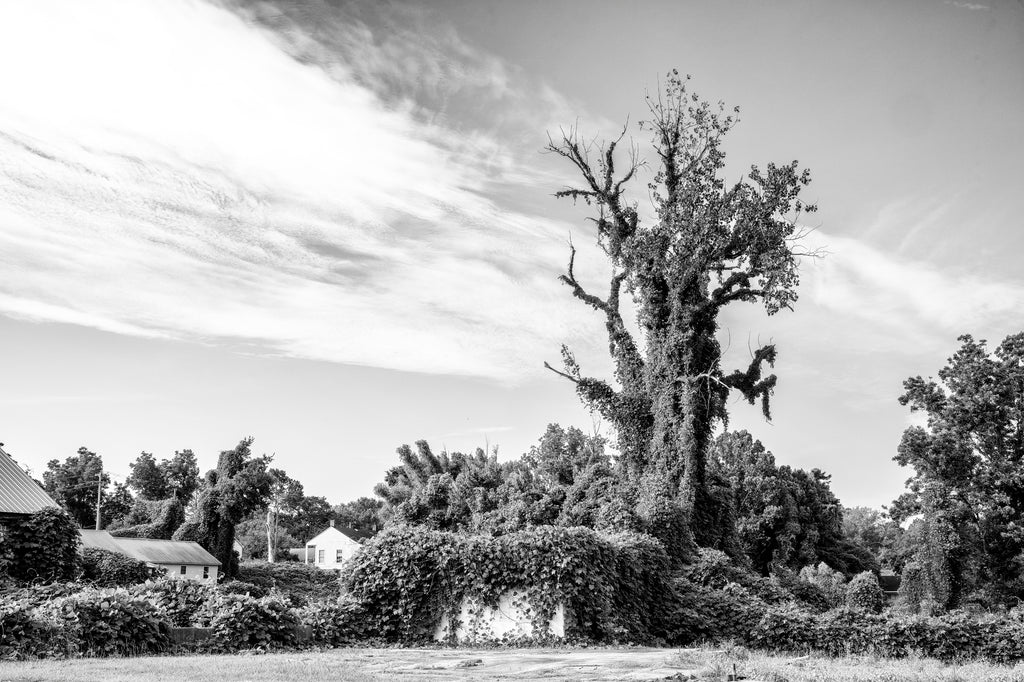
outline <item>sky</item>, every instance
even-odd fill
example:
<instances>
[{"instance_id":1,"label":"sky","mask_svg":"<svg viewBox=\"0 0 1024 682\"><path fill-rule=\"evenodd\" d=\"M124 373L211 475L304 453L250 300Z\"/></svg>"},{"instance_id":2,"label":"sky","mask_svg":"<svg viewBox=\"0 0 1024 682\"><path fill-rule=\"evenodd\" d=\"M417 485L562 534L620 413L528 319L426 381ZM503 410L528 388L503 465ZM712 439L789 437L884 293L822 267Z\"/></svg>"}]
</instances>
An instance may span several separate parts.
<instances>
[{"instance_id":1,"label":"sky","mask_svg":"<svg viewBox=\"0 0 1024 682\"><path fill-rule=\"evenodd\" d=\"M10 0L0 10L0 443L34 475L86 445L119 481L142 450L162 458L191 447L205 470L245 435L314 494L337 503L370 494L402 444L421 439L451 451L499 447L499 458L519 457L554 422L612 435L576 398L571 385L543 368L568 343L587 375L610 375L602 321L558 282L573 241L579 278L603 287L610 270L595 247L585 208L552 196L575 178L564 160L542 152L549 136L574 123L596 140L626 132L646 149L645 98L676 68L705 99L741 106L741 122L728 137L726 177L736 179L754 164L798 162L812 171L809 247L824 249L825 258L804 262L795 309L768 318L758 306L732 306L720 321L728 366L746 367L750 348L771 340L779 350L772 422L742 401L732 403L730 428L746 428L786 465L825 470L846 505L884 506L901 493L908 472L891 462L903 430L918 419L897 403L905 377L936 374L966 332L994 343L1024 327L1024 168L1024 2L909 0L901 2L616 2L440 0L428 3L392 2L173 0ZM649 171L634 187L633 199L648 206Z\"/></svg>"}]
</instances>

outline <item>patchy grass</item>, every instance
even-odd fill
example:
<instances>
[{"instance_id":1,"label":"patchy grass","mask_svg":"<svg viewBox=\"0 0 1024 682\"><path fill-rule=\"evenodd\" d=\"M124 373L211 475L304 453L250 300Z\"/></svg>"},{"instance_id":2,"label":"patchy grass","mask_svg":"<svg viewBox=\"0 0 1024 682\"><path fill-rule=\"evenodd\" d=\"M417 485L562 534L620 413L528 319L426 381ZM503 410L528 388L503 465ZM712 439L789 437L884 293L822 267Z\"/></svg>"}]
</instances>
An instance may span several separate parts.
<instances>
[{"instance_id":1,"label":"patchy grass","mask_svg":"<svg viewBox=\"0 0 1024 682\"><path fill-rule=\"evenodd\" d=\"M930 659L887 660L864 656L839 658L769 656L738 647L687 649L615 648L533 649L341 649L256 655L153 657L16 662L0 663L0 682L54 681L71 682L153 682L171 679L185 680L214 679L220 682L265 681L291 681L456 680L546 679L551 680L725 680L734 671L746 680L768 682L1014 682L1024 681L1024 664L1013 668L980 663L949 665Z\"/></svg>"}]
</instances>

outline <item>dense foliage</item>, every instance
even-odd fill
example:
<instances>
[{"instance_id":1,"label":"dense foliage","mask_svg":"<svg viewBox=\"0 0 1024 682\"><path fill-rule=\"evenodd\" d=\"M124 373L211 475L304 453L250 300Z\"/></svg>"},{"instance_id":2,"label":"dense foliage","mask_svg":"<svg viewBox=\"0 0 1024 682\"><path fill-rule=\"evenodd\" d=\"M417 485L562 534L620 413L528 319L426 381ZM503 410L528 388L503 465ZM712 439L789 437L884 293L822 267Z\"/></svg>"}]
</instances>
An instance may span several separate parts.
<instances>
[{"instance_id":1,"label":"dense foliage","mask_svg":"<svg viewBox=\"0 0 1024 682\"><path fill-rule=\"evenodd\" d=\"M516 591L531 610L535 635L542 638L558 604L564 604L567 612L566 634L601 641L653 641L666 637L672 588L668 580L668 558L659 542L640 535L600 535L589 529L543 527L496 537L465 535L400 527L388 529L368 542L343 571L343 585L365 611L369 628L380 636L393 641L412 642L430 638L442 616L454 617L464 597L493 608L502 594Z\"/></svg>"},{"instance_id":2,"label":"dense foliage","mask_svg":"<svg viewBox=\"0 0 1024 682\"><path fill-rule=\"evenodd\" d=\"M785 566L793 570L823 561L849 575L870 569L878 570L879 566L870 551L844 536L843 508L829 486L830 476L817 469L806 471L776 464L774 456L746 431L724 433L715 440L709 459L709 474L722 484L712 488L713 494L725 498L719 505L732 505L729 516L734 520L740 549L755 570L766 576L774 566ZM732 548L726 543L722 548L728 551Z\"/></svg>"},{"instance_id":3,"label":"dense foliage","mask_svg":"<svg viewBox=\"0 0 1024 682\"><path fill-rule=\"evenodd\" d=\"M72 651L84 656L135 655L163 651L169 646L169 626L152 604L133 596L124 589L85 588L77 593L56 599L36 609L42 619L58 626Z\"/></svg>"},{"instance_id":4,"label":"dense foliage","mask_svg":"<svg viewBox=\"0 0 1024 682\"><path fill-rule=\"evenodd\" d=\"M82 552L82 569L81 580L88 582L98 587L125 587L144 582L156 576L156 571L144 562L113 552L98 548L87 547Z\"/></svg>"},{"instance_id":5,"label":"dense foliage","mask_svg":"<svg viewBox=\"0 0 1024 682\"><path fill-rule=\"evenodd\" d=\"M899 520L922 513L922 542L915 555L926 597L947 608L975 600L983 604L1014 604L1024 598L1024 332L1006 337L992 353L984 342L962 335L962 346L938 373L938 381L917 376L907 379L899 402L927 415L927 426L912 426L904 432L895 461L914 470L907 493L894 504L893 515Z\"/></svg>"},{"instance_id":6,"label":"dense foliage","mask_svg":"<svg viewBox=\"0 0 1024 682\"><path fill-rule=\"evenodd\" d=\"M565 428L551 423L537 443L519 459L499 463L495 454L488 455L481 450L472 455L443 452L436 456L425 441L418 441L415 453L407 444L398 449L401 466L392 468L374 491L384 500L383 515L393 523L423 526L438 530L480 532L501 534L544 525L583 526L604 530L633 530L639 525L634 512L627 504L603 438L587 435L575 427Z\"/></svg>"},{"instance_id":7,"label":"dense foliage","mask_svg":"<svg viewBox=\"0 0 1024 682\"><path fill-rule=\"evenodd\" d=\"M27 582L49 582L73 579L78 572L80 563L78 551L80 540L77 524L67 512L56 508L46 508L36 513L4 521L1 531L3 541L0 545L0 576L5 575L16 581Z\"/></svg>"},{"instance_id":8,"label":"dense foliage","mask_svg":"<svg viewBox=\"0 0 1024 682\"><path fill-rule=\"evenodd\" d=\"M84 447L80 447L75 456L69 457L63 463L56 459L49 461L43 475L43 485L47 493L64 508L82 528L95 528L96 518L97 486L105 491L110 485L110 476L103 471L102 457Z\"/></svg>"},{"instance_id":9,"label":"dense foliage","mask_svg":"<svg viewBox=\"0 0 1024 682\"><path fill-rule=\"evenodd\" d=\"M137 499L131 511L109 526L108 530L112 535L122 537L135 537L155 539L171 539L176 531L185 521L185 511L181 501L173 496L162 500Z\"/></svg>"},{"instance_id":10,"label":"dense foliage","mask_svg":"<svg viewBox=\"0 0 1024 682\"><path fill-rule=\"evenodd\" d=\"M158 462L151 453L144 452L131 464L131 472L127 480L128 485L133 489L139 497L149 500L162 500L172 496L183 504L187 503L200 486L199 469L195 455L190 449L176 451L172 457Z\"/></svg>"},{"instance_id":11,"label":"dense foliage","mask_svg":"<svg viewBox=\"0 0 1024 682\"><path fill-rule=\"evenodd\" d=\"M648 188L657 214L654 223L643 225L637 203L626 198L625 190L640 166L635 152L624 173L616 173L616 140L597 151L575 128L547 149L568 159L582 175L582 184L556 193L596 207L597 241L613 267L605 298L594 294L577 279L574 267L576 252L573 247L567 271L561 278L576 298L604 316L617 384L583 375L572 353L563 347L564 372L557 372L573 382L581 399L616 428L624 478L635 492L637 506L651 531L663 540L674 558L686 556L691 534L701 546L711 545L728 532L728 520L717 515L707 476L706 460L715 425L727 421L727 400L734 390L752 404L759 400L766 418L777 377L764 374L764 365L774 365L776 350L772 344L756 350L748 367L731 372L723 370L722 349L716 336L719 314L733 302L760 302L770 316L796 301L800 231L795 216L815 209L798 198L811 177L795 163L752 170L728 188L721 176L725 158L722 142L737 120L690 93L684 80L674 71L668 75L664 94L648 100L651 118L641 126L651 132L659 168ZM633 338L619 308L623 285L635 302L642 343Z\"/></svg>"},{"instance_id":12,"label":"dense foliage","mask_svg":"<svg viewBox=\"0 0 1024 682\"><path fill-rule=\"evenodd\" d=\"M263 506L270 492L271 480L267 470L269 459L265 456L253 458L251 450L252 438L245 438L234 449L221 452L217 468L207 473L203 488L199 493L195 518L186 522L176 530L172 539L196 541L221 561L221 571L225 578L233 578L238 572L238 558L234 550L235 526L249 514Z\"/></svg>"},{"instance_id":13,"label":"dense foliage","mask_svg":"<svg viewBox=\"0 0 1024 682\"><path fill-rule=\"evenodd\" d=\"M265 593L275 589L293 604L299 606L309 603L324 601L335 601L340 597L337 571L323 570L305 563L293 562L270 564L264 561L250 561L239 564L238 581L259 587Z\"/></svg>"}]
</instances>

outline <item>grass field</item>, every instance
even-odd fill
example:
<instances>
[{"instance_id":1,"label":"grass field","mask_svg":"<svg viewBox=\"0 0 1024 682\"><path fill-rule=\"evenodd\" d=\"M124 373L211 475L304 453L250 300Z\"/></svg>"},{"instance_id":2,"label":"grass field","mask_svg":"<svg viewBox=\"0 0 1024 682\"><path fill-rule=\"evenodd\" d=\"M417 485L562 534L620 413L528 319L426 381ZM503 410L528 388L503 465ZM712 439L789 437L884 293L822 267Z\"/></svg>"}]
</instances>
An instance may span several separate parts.
<instances>
[{"instance_id":1,"label":"grass field","mask_svg":"<svg viewBox=\"0 0 1024 682\"><path fill-rule=\"evenodd\" d=\"M893 661L861 657L834 659L814 657L801 658L770 656L748 652L741 648L719 650L701 649L683 650L631 648L559 649L352 649L317 652L299 652L259 655L153 657L0 663L0 681L153 682L160 680L215 680L219 682L332 680L358 682L377 680L658 680L670 679L725 680L734 670L745 679L778 682L884 681L888 682L1024 682L1024 665L1011 668L978 663L956 666L925 659Z\"/></svg>"}]
</instances>

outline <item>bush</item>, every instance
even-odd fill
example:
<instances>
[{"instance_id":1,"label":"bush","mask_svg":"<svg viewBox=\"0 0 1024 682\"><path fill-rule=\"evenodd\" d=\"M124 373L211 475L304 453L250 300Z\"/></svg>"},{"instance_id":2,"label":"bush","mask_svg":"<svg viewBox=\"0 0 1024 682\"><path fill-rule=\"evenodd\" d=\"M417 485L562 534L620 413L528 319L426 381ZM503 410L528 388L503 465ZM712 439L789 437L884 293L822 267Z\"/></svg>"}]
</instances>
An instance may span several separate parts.
<instances>
[{"instance_id":1,"label":"bush","mask_svg":"<svg viewBox=\"0 0 1024 682\"><path fill-rule=\"evenodd\" d=\"M805 566L800 570L798 580L802 583L818 589L823 596L829 608L837 608L846 605L846 579L844 575L823 562L819 562L816 566Z\"/></svg>"},{"instance_id":2,"label":"bush","mask_svg":"<svg viewBox=\"0 0 1024 682\"><path fill-rule=\"evenodd\" d=\"M251 584L263 589L265 593L275 588L285 595L293 606L302 606L312 602L327 601L336 601L340 595L337 571L321 569L304 563L290 562L273 564L263 561L248 561L239 565L238 581Z\"/></svg>"},{"instance_id":3,"label":"bush","mask_svg":"<svg viewBox=\"0 0 1024 682\"><path fill-rule=\"evenodd\" d=\"M599 641L655 641L669 633L673 588L668 579L668 559L661 544L650 537L632 534L604 536L585 528L540 527L496 537L470 536L400 527L386 530L368 542L343 570L343 585L363 606L373 630L386 639L407 642L428 639L443 616L453 616L465 597L485 606L496 607L501 594L518 591L531 611L535 637L542 638L558 604L564 604L567 613L566 634Z\"/></svg>"},{"instance_id":4,"label":"bush","mask_svg":"<svg viewBox=\"0 0 1024 682\"><path fill-rule=\"evenodd\" d=\"M144 562L113 552L103 549L90 547L83 550L82 563L82 580L89 582L96 586L103 587L125 587L144 582L155 575L156 571Z\"/></svg>"},{"instance_id":5,"label":"bush","mask_svg":"<svg viewBox=\"0 0 1024 682\"><path fill-rule=\"evenodd\" d=\"M865 571L855 576L846 587L846 604L851 608L861 608L873 613L880 613L884 603L884 596L876 575L869 571Z\"/></svg>"},{"instance_id":6,"label":"bush","mask_svg":"<svg viewBox=\"0 0 1024 682\"><path fill-rule=\"evenodd\" d=\"M32 658L65 657L71 654L74 649L69 644L61 628L38 617L34 611L34 604L28 600L5 597L0 599L0 660L20 660Z\"/></svg>"},{"instance_id":7,"label":"bush","mask_svg":"<svg viewBox=\"0 0 1024 682\"><path fill-rule=\"evenodd\" d=\"M203 626L208 622L209 616L206 607L207 602L217 595L217 589L207 584L190 580L179 580L164 578L135 586L131 591L135 596L153 605L160 616L176 627Z\"/></svg>"},{"instance_id":8,"label":"bush","mask_svg":"<svg viewBox=\"0 0 1024 682\"><path fill-rule=\"evenodd\" d=\"M297 640L297 627L299 623L297 616L285 600L273 597L256 598L245 595L218 595L206 603L205 608L212 631L208 644L210 650L216 652L228 652L244 649L267 649L295 644Z\"/></svg>"},{"instance_id":9,"label":"bush","mask_svg":"<svg viewBox=\"0 0 1024 682\"><path fill-rule=\"evenodd\" d=\"M121 588L113 589L86 588L76 594L60 598L38 608L37 612L50 624L62 628L69 644L82 656L132 655L161 652L170 647L169 623L162 618L153 605Z\"/></svg>"},{"instance_id":10,"label":"bush","mask_svg":"<svg viewBox=\"0 0 1024 682\"><path fill-rule=\"evenodd\" d=\"M5 522L4 542L0 544L0 572L19 582L50 582L74 579L79 570L78 546L80 542L77 523L64 511L56 508L46 508L34 514Z\"/></svg>"},{"instance_id":11,"label":"bush","mask_svg":"<svg viewBox=\"0 0 1024 682\"><path fill-rule=\"evenodd\" d=\"M336 604L324 603L314 603L298 610L297 614L300 624L310 627L313 644L333 647L353 644L367 637L364 621L365 614L361 604L353 599L345 597Z\"/></svg>"}]
</instances>

